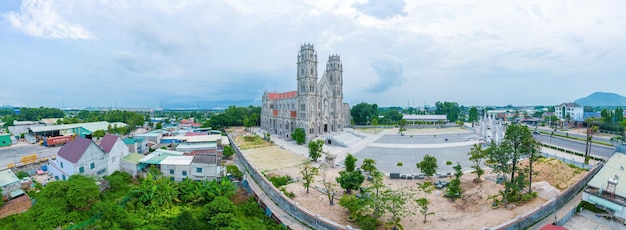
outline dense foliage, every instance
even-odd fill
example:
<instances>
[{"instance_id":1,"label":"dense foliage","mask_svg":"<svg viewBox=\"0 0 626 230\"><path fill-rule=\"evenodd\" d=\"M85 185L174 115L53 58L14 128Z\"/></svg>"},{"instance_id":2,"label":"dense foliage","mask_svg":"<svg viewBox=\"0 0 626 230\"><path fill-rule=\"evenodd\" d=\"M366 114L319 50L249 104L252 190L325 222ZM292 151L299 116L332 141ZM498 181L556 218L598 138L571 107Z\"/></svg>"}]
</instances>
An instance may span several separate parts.
<instances>
[{"instance_id":1,"label":"dense foliage","mask_svg":"<svg viewBox=\"0 0 626 230\"><path fill-rule=\"evenodd\" d=\"M436 108L435 113L435 114L444 115L446 115L448 120L451 122L455 122L459 119L460 113L460 108L457 102L439 102L439 101L435 103Z\"/></svg>"},{"instance_id":2,"label":"dense foliage","mask_svg":"<svg viewBox=\"0 0 626 230\"><path fill-rule=\"evenodd\" d=\"M223 113L219 113L211 115L208 121L204 122L201 127L211 127L214 129L222 129L229 126L244 126L248 127L260 125L260 121L261 107L255 106L242 107L230 106Z\"/></svg>"},{"instance_id":3,"label":"dense foliage","mask_svg":"<svg viewBox=\"0 0 626 230\"><path fill-rule=\"evenodd\" d=\"M351 108L351 115L355 125L368 125L371 121L373 119L378 117L378 108L377 104L370 104L363 102L361 102Z\"/></svg>"},{"instance_id":4,"label":"dense foliage","mask_svg":"<svg viewBox=\"0 0 626 230\"><path fill-rule=\"evenodd\" d=\"M159 176L136 180L126 173L117 172L107 177L111 187L101 194L93 178L81 176L73 176L66 181L51 182L38 193L29 193L37 200L31 209L21 214L10 216L0 220L0 229L162 229L239 229L285 229L268 218L267 218L254 200L248 200L235 204L229 199L234 196L236 187L227 180L218 181L201 181L185 180L179 183L172 181L168 178Z\"/></svg>"}]
</instances>

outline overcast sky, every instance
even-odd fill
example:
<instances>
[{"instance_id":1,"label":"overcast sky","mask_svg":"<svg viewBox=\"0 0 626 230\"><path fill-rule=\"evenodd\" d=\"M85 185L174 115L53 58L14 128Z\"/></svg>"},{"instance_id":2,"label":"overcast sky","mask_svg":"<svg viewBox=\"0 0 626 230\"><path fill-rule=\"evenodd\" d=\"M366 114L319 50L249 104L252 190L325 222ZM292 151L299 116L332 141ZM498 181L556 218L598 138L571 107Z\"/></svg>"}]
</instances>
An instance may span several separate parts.
<instances>
[{"instance_id":1,"label":"overcast sky","mask_svg":"<svg viewBox=\"0 0 626 230\"><path fill-rule=\"evenodd\" d=\"M269 0L127 1L2 0L0 4L0 103L18 106L93 106L152 107L181 105L206 108L258 104L263 91L291 91L296 89L296 57L302 43L313 43L318 54L318 71L322 74L329 54L339 54L343 63L344 100L352 105L363 101L381 106L433 105L437 101L454 101L464 105L551 105L572 101L596 91L611 92L626 95L626 1L574 1L570 0L510 1L444 1L364 0L332 1L324 0L302 1Z\"/></svg>"}]
</instances>

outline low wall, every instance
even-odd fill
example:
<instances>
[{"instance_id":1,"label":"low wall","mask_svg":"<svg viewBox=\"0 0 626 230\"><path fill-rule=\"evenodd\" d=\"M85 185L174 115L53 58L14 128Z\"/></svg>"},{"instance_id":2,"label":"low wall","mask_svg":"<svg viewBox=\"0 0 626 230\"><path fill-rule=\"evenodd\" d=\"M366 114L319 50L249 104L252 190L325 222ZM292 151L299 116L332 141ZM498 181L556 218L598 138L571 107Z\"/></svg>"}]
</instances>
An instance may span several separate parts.
<instances>
[{"instance_id":1,"label":"low wall","mask_svg":"<svg viewBox=\"0 0 626 230\"><path fill-rule=\"evenodd\" d=\"M519 229L526 229L530 227L554 213L574 198L578 192L585 188L587 184L597 173L602 167L604 163L600 162L593 167L582 179L575 184L571 186L555 198L552 199L538 207L523 215L496 226L487 229L504 229L508 230Z\"/></svg>"},{"instance_id":2,"label":"low wall","mask_svg":"<svg viewBox=\"0 0 626 230\"><path fill-rule=\"evenodd\" d=\"M274 187L269 180L253 167L250 164L241 152L241 151L235 143L231 136L227 133L228 138L240 163L254 180L256 181L259 186L265 193L265 195L275 202L283 210L297 220L313 229L331 230L332 229L352 229L325 218L306 209L287 197ZM258 196L260 194L254 194Z\"/></svg>"}]
</instances>

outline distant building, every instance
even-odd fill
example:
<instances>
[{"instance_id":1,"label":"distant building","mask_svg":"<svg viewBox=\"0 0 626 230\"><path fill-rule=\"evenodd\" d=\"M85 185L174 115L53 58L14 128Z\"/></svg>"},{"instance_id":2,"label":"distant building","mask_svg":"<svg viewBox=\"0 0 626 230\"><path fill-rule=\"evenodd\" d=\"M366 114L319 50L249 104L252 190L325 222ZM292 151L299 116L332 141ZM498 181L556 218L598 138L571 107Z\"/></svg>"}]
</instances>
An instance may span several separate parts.
<instances>
[{"instance_id":1,"label":"distant building","mask_svg":"<svg viewBox=\"0 0 626 230\"><path fill-rule=\"evenodd\" d=\"M589 202L606 211L610 214L623 220L626 219L626 156L624 153L616 152L590 181L583 193L582 200Z\"/></svg>"},{"instance_id":2,"label":"distant building","mask_svg":"<svg viewBox=\"0 0 626 230\"><path fill-rule=\"evenodd\" d=\"M145 157L144 155L136 153L129 153L129 154L123 157L120 163L120 170L129 173L131 176L136 177L138 176L140 171L144 169L145 165L141 165L140 166L139 161Z\"/></svg>"},{"instance_id":3,"label":"distant building","mask_svg":"<svg viewBox=\"0 0 626 230\"><path fill-rule=\"evenodd\" d=\"M431 124L435 123L440 124L444 124L448 123L448 120L446 115L403 115L402 119L406 120L408 124L423 123L427 123Z\"/></svg>"},{"instance_id":4,"label":"distant building","mask_svg":"<svg viewBox=\"0 0 626 230\"><path fill-rule=\"evenodd\" d=\"M111 128L118 127L124 127L128 125L121 122L117 122L111 123L104 121L98 122L80 123L72 124L54 125L48 126L44 126L30 127L29 132L31 135L40 139L44 137L52 137L68 135L74 135L78 136L85 137L93 133L98 130L102 130L106 131L110 126Z\"/></svg>"},{"instance_id":5,"label":"distant building","mask_svg":"<svg viewBox=\"0 0 626 230\"><path fill-rule=\"evenodd\" d=\"M343 131L344 127L350 125L350 108L348 104L343 102L343 88L342 63L338 55L331 55L326 65L326 69L318 82L317 55L312 44L301 45L297 60L297 87L295 91L281 93L265 91L262 97L261 128L273 135L289 137L296 128L302 128L305 132L307 141L311 140L317 136L332 132Z\"/></svg>"},{"instance_id":6,"label":"distant building","mask_svg":"<svg viewBox=\"0 0 626 230\"><path fill-rule=\"evenodd\" d=\"M576 121L580 122L584 121L583 117L584 113L584 108L581 106L575 103L562 103L562 104L555 106L555 114L559 119L564 120Z\"/></svg>"}]
</instances>

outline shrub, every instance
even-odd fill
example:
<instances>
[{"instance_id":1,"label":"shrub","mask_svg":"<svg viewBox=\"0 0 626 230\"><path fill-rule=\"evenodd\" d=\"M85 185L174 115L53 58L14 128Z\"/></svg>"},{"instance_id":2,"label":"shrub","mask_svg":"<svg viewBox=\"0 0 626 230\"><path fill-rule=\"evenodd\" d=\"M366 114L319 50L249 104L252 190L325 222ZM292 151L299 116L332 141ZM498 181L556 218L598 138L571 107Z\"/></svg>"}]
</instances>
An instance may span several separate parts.
<instances>
[{"instance_id":1,"label":"shrub","mask_svg":"<svg viewBox=\"0 0 626 230\"><path fill-rule=\"evenodd\" d=\"M18 179L22 179L30 176L29 175L28 173L23 171L20 171L15 174L18 178Z\"/></svg>"},{"instance_id":2,"label":"shrub","mask_svg":"<svg viewBox=\"0 0 626 230\"><path fill-rule=\"evenodd\" d=\"M240 171L236 165L226 165L227 173L229 173L234 177L240 179L243 177L243 173Z\"/></svg>"},{"instance_id":3,"label":"shrub","mask_svg":"<svg viewBox=\"0 0 626 230\"><path fill-rule=\"evenodd\" d=\"M282 186L286 185L290 183L292 179L290 176L286 175L284 176L274 177L270 177L268 178L276 188L278 188Z\"/></svg>"},{"instance_id":4,"label":"shrub","mask_svg":"<svg viewBox=\"0 0 626 230\"><path fill-rule=\"evenodd\" d=\"M403 166L403 163L402 162L398 162L397 165L398 166Z\"/></svg>"},{"instance_id":5,"label":"shrub","mask_svg":"<svg viewBox=\"0 0 626 230\"><path fill-rule=\"evenodd\" d=\"M447 165L452 165L452 162L451 161L447 161L446 164Z\"/></svg>"},{"instance_id":6,"label":"shrub","mask_svg":"<svg viewBox=\"0 0 626 230\"><path fill-rule=\"evenodd\" d=\"M285 187L281 187L279 190L289 198L291 198L295 197L295 194L292 192L287 191Z\"/></svg>"},{"instance_id":7,"label":"shrub","mask_svg":"<svg viewBox=\"0 0 626 230\"><path fill-rule=\"evenodd\" d=\"M357 218L357 222L362 230L375 230L377 226L381 225L381 224L379 220L371 216L367 215L362 215L364 216L359 216L358 220Z\"/></svg>"}]
</instances>

